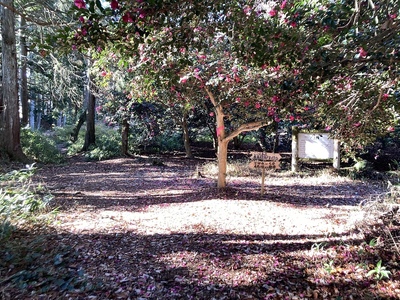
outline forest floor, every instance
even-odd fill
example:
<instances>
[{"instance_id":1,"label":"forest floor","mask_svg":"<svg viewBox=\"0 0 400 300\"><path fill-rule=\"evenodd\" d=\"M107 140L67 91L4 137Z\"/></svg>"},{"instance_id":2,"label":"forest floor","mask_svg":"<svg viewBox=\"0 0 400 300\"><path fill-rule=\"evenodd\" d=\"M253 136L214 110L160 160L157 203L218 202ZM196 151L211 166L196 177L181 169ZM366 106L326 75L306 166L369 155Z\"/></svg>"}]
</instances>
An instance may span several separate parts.
<instances>
[{"instance_id":1,"label":"forest floor","mask_svg":"<svg viewBox=\"0 0 400 300\"><path fill-rule=\"evenodd\" d=\"M228 188L223 192L217 190L215 176L197 176L205 160L169 156L155 159L146 157L115 159L97 162L87 162L79 158L70 159L65 165L42 167L35 176L35 181L44 184L54 196L52 207L57 210L45 226L22 228L13 234L10 244L0 250L3 260L0 266L0 299L400 299L400 272L397 253L384 251L355 229L365 216L359 205L361 201L370 199L387 191L384 186L377 183L354 180L325 172L321 175L294 174L286 171L267 172L265 194L260 194L260 176L228 177ZM386 270L390 271L390 278L375 278ZM366 276L370 270L377 270L372 276ZM379 260L383 260L381 268L376 267Z\"/></svg>"}]
</instances>

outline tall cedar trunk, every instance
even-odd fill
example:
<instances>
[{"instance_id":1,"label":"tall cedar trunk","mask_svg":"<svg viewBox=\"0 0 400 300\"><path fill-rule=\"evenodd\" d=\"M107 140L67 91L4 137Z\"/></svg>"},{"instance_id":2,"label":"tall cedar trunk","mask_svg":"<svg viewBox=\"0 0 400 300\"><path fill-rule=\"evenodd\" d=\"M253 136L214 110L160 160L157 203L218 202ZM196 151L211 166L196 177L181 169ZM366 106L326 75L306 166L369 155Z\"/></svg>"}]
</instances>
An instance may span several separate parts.
<instances>
[{"instance_id":1,"label":"tall cedar trunk","mask_svg":"<svg viewBox=\"0 0 400 300\"><path fill-rule=\"evenodd\" d=\"M121 151L123 155L130 156L129 151L129 138L128 140L129 134L129 123L127 118L124 118L122 122L121 138L122 142L121 147Z\"/></svg>"},{"instance_id":2,"label":"tall cedar trunk","mask_svg":"<svg viewBox=\"0 0 400 300\"><path fill-rule=\"evenodd\" d=\"M89 88L88 93L89 93L88 98L88 105L86 122L87 128L86 130L85 141L82 151L88 151L90 147L90 146L95 145L95 97Z\"/></svg>"},{"instance_id":3,"label":"tall cedar trunk","mask_svg":"<svg viewBox=\"0 0 400 300\"><path fill-rule=\"evenodd\" d=\"M21 20L21 24L20 47L20 60L21 64L20 73L20 97L22 112L22 117L21 122L22 126L28 125L29 121L29 111L28 92L27 69L27 46L25 34L26 21L22 16Z\"/></svg>"},{"instance_id":4,"label":"tall cedar trunk","mask_svg":"<svg viewBox=\"0 0 400 300\"><path fill-rule=\"evenodd\" d=\"M183 132L184 144L186 156L188 158L193 158L193 156L191 148L189 134L189 130L187 122L187 115L184 111L182 118L181 127L182 125Z\"/></svg>"},{"instance_id":5,"label":"tall cedar trunk","mask_svg":"<svg viewBox=\"0 0 400 300\"><path fill-rule=\"evenodd\" d=\"M2 88L3 108L0 115L0 146L5 153L13 160L28 162L27 158L23 152L20 142L20 127L18 89L18 74L16 48L15 25L15 17L13 12L2 5L0 8L1 15L2 51ZM4 0L3 2L6 6L13 7L13 0Z\"/></svg>"}]
</instances>

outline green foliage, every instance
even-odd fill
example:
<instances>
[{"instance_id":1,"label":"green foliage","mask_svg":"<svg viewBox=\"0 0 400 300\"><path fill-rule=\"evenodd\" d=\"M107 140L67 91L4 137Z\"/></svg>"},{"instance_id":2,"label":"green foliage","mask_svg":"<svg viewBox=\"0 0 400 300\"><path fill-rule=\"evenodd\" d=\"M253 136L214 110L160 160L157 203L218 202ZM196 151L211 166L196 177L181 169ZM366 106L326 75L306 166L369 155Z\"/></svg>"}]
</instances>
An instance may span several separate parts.
<instances>
[{"instance_id":1,"label":"green foliage","mask_svg":"<svg viewBox=\"0 0 400 300\"><path fill-rule=\"evenodd\" d=\"M121 138L120 131L117 129L103 125L98 124L96 127L96 146L85 154L86 159L91 160L103 160L111 158L121 156Z\"/></svg>"},{"instance_id":2,"label":"green foliage","mask_svg":"<svg viewBox=\"0 0 400 300\"><path fill-rule=\"evenodd\" d=\"M37 213L45 210L52 199L52 195L46 194L40 197L37 193L40 187L33 188L30 179L35 170L35 166L31 165L26 168L27 169L16 170L0 176L0 239L7 238L11 233L14 227L13 222L20 220L24 220L28 219Z\"/></svg>"},{"instance_id":3,"label":"green foliage","mask_svg":"<svg viewBox=\"0 0 400 300\"><path fill-rule=\"evenodd\" d=\"M21 130L21 143L24 153L28 156L32 158L36 161L43 163L59 163L63 161L64 157L57 148L56 142L51 139L51 137L39 131L38 131L25 128Z\"/></svg>"},{"instance_id":4,"label":"green foliage","mask_svg":"<svg viewBox=\"0 0 400 300\"><path fill-rule=\"evenodd\" d=\"M384 279L385 278L389 278L389 277L391 273L389 270L387 270L385 266L382 266L382 260L379 260L374 269L369 271L367 274L367 277L373 276L374 274L375 279L380 280Z\"/></svg>"}]
</instances>

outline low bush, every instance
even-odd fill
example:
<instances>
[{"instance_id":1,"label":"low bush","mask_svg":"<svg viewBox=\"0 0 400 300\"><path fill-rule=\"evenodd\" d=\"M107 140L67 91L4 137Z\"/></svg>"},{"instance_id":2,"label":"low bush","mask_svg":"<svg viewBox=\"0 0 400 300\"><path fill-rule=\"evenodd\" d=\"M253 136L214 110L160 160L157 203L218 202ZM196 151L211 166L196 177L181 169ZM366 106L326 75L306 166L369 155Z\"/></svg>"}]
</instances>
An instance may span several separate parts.
<instances>
[{"instance_id":1,"label":"low bush","mask_svg":"<svg viewBox=\"0 0 400 300\"><path fill-rule=\"evenodd\" d=\"M42 187L38 186L33 186L31 182L31 177L34 173L35 169L34 165L30 165L23 169L19 170L15 170L0 176L0 240L7 238L13 230L14 224L23 220L30 220L36 213L45 211L53 197L50 194L42 193Z\"/></svg>"},{"instance_id":2,"label":"low bush","mask_svg":"<svg viewBox=\"0 0 400 300\"><path fill-rule=\"evenodd\" d=\"M29 157L33 159L38 162L45 163L61 163L64 158L59 150L55 141L51 137L44 134L42 131L32 130L28 128L21 129L21 143L24 153Z\"/></svg>"}]
</instances>

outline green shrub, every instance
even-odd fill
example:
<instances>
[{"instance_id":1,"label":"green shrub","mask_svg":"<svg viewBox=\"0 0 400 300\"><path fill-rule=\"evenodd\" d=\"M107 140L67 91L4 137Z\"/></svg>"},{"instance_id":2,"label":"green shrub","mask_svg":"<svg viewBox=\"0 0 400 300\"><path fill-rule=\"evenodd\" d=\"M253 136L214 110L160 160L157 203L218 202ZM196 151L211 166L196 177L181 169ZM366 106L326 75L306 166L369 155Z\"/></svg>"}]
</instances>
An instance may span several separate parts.
<instances>
[{"instance_id":1,"label":"green shrub","mask_svg":"<svg viewBox=\"0 0 400 300\"><path fill-rule=\"evenodd\" d=\"M96 146L91 149L85 153L86 159L91 160L102 160L120 156L121 154L121 138L120 131L113 128L98 124L96 127Z\"/></svg>"},{"instance_id":2,"label":"green shrub","mask_svg":"<svg viewBox=\"0 0 400 300\"><path fill-rule=\"evenodd\" d=\"M28 219L37 213L45 210L52 199L52 196L48 194L40 195L37 192L40 187L34 187L31 183L30 177L34 174L35 169L33 165L31 165L24 169L17 170L4 174L0 176L0 239L7 238L13 230L13 222L23 219Z\"/></svg>"},{"instance_id":3,"label":"green shrub","mask_svg":"<svg viewBox=\"0 0 400 300\"><path fill-rule=\"evenodd\" d=\"M29 157L33 159L38 162L45 163L58 163L62 162L64 158L58 149L56 143L50 137L39 131L38 131L25 128L21 130L21 143L24 153Z\"/></svg>"}]
</instances>

